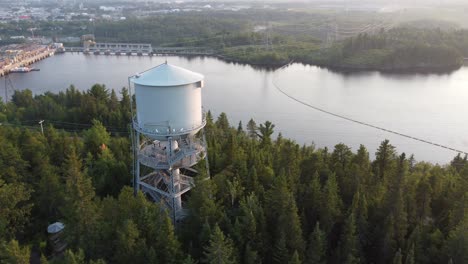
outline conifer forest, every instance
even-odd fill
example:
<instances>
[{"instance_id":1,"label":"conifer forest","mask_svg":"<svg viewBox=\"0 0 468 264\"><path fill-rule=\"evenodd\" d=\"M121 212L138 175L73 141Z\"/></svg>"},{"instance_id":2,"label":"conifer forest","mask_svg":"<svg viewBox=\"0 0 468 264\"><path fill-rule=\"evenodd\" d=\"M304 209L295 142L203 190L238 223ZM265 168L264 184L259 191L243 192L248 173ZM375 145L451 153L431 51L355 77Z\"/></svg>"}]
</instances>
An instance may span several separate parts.
<instances>
[{"instance_id":1,"label":"conifer forest","mask_svg":"<svg viewBox=\"0 0 468 264\"><path fill-rule=\"evenodd\" d=\"M34 95L30 90L16 91L9 102L0 104L0 263L143 263L206 263L213 264L246 263L310 264L331 263L388 263L401 264L424 263L468 263L468 162L466 156L455 154L451 164L437 165L418 160L410 153L401 153L385 139L375 153L370 153L363 144L355 150L339 142L331 149L299 144L282 136L272 120L262 123L251 120L247 123L231 124L226 113L215 116L208 111L205 130L208 146L208 157L211 179L203 180L205 164L197 164L200 173L196 178L196 184L184 202L189 211L188 216L175 226L163 208L145 197L141 191L135 198L132 186L132 157L130 133L130 96L125 88L118 94L102 85L95 85L84 93L72 87L63 92ZM57 221L65 223L64 237L68 247L63 256L52 258L47 238L47 226ZM45 119L43 133L37 123Z\"/></svg>"}]
</instances>

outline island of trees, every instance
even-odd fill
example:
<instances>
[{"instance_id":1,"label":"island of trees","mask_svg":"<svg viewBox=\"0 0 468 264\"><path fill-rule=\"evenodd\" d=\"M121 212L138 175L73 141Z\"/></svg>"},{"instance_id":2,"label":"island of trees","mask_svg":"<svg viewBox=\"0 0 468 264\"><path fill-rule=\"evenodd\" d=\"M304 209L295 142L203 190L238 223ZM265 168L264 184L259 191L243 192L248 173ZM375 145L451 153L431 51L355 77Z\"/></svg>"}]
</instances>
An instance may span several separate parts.
<instances>
[{"instance_id":1,"label":"island of trees","mask_svg":"<svg viewBox=\"0 0 468 264\"><path fill-rule=\"evenodd\" d=\"M58 94L48 93L33 96L29 90L15 92L10 102L0 105L0 263L7 263L89 263L343 263L467 263L468 257L468 162L466 157L456 156L449 165L436 165L421 161L417 162L414 157L400 153L387 141L382 142L374 157L363 145L354 150L343 144L337 144L333 149L317 148L313 145L301 145L278 134L273 138L275 127L271 122L256 124L254 120L233 127L224 113L215 118L209 113L206 127L211 175L211 180L197 182L187 201L189 216L175 227L160 205L150 202L141 192L134 198L131 186L131 151L128 122L130 118L130 98L125 88L119 96L100 85L94 85L89 91L81 92L72 87ZM64 238L69 246L62 257L51 258L47 240L46 227L57 220L65 223ZM45 120L42 134L37 120Z\"/></svg>"}]
</instances>

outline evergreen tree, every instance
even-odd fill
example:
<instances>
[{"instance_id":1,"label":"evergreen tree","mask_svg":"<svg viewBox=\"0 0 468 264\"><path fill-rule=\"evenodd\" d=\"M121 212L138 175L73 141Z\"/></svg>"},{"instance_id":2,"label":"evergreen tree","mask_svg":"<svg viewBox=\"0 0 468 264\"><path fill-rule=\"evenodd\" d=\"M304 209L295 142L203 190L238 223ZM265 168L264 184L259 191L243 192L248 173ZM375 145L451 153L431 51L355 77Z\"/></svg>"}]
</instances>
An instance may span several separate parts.
<instances>
[{"instance_id":1,"label":"evergreen tree","mask_svg":"<svg viewBox=\"0 0 468 264\"><path fill-rule=\"evenodd\" d=\"M381 254L378 258L384 262L389 262L392 258L397 247L397 243L394 238L394 220L393 215L389 215L386 219L384 228L383 229L383 235L381 249Z\"/></svg>"},{"instance_id":2,"label":"evergreen tree","mask_svg":"<svg viewBox=\"0 0 468 264\"><path fill-rule=\"evenodd\" d=\"M47 224L57 220L61 218L61 214L59 209L63 206L64 198L64 185L60 182L60 178L55 169L51 164L45 163L39 169L39 173L40 179L36 191L37 202L36 202L34 210L37 215L40 216L40 219L44 219L44 222L40 222L39 226L46 226Z\"/></svg>"},{"instance_id":3,"label":"evergreen tree","mask_svg":"<svg viewBox=\"0 0 468 264\"><path fill-rule=\"evenodd\" d=\"M239 228L241 240L241 246L245 246L247 252L247 248L252 249L252 251L261 252L263 251L264 238L265 218L264 213L259 200L254 194L251 194L240 201L240 207Z\"/></svg>"},{"instance_id":4,"label":"evergreen tree","mask_svg":"<svg viewBox=\"0 0 468 264\"><path fill-rule=\"evenodd\" d=\"M252 139L256 139L257 137L257 126L254 120L252 119L251 118L247 124L247 128L248 136Z\"/></svg>"},{"instance_id":5,"label":"evergreen tree","mask_svg":"<svg viewBox=\"0 0 468 264\"><path fill-rule=\"evenodd\" d=\"M274 131L275 125L270 122L271 121L267 121L263 124L260 124L260 126L258 128L259 133L257 133L257 136L260 138L262 146L267 146L271 144L271 135L272 135Z\"/></svg>"},{"instance_id":6,"label":"evergreen tree","mask_svg":"<svg viewBox=\"0 0 468 264\"><path fill-rule=\"evenodd\" d=\"M222 130L220 131L227 132L229 129L229 122L226 114L224 112L220 114L216 122L216 126L220 129Z\"/></svg>"},{"instance_id":7,"label":"evergreen tree","mask_svg":"<svg viewBox=\"0 0 468 264\"><path fill-rule=\"evenodd\" d=\"M395 264L402 264L402 256L401 249L399 249L395 255L392 263Z\"/></svg>"},{"instance_id":8,"label":"evergreen tree","mask_svg":"<svg viewBox=\"0 0 468 264\"><path fill-rule=\"evenodd\" d=\"M183 264L196 264L199 262L196 262L189 254L184 260L182 263Z\"/></svg>"},{"instance_id":9,"label":"evergreen tree","mask_svg":"<svg viewBox=\"0 0 468 264\"><path fill-rule=\"evenodd\" d=\"M288 263L289 264L301 264L301 262L299 258L299 256L297 252L298 251L294 251L294 252L291 258Z\"/></svg>"},{"instance_id":10,"label":"evergreen tree","mask_svg":"<svg viewBox=\"0 0 468 264\"><path fill-rule=\"evenodd\" d=\"M125 88L122 88L120 94L121 92L120 108L122 119L123 124L119 125L122 126L128 122L128 120L132 120L130 105L131 99L128 92L128 89L124 87ZM134 105L133 105L134 107L136 106Z\"/></svg>"},{"instance_id":11,"label":"evergreen tree","mask_svg":"<svg viewBox=\"0 0 468 264\"><path fill-rule=\"evenodd\" d=\"M367 247L369 243L368 216L368 206L366 198L364 195L361 195L361 191L359 189L355 194L353 198L353 202L351 208L351 213L355 215L356 229L359 243L357 244L359 245L358 249L364 251ZM360 257L361 262L365 262L364 259L364 254L361 254Z\"/></svg>"},{"instance_id":12,"label":"evergreen tree","mask_svg":"<svg viewBox=\"0 0 468 264\"><path fill-rule=\"evenodd\" d=\"M69 250L66 250L63 257L63 261L64 263L75 264L86 264L85 257L85 255L82 249L79 249L78 252L74 253L72 250L68 249Z\"/></svg>"},{"instance_id":13,"label":"evergreen tree","mask_svg":"<svg viewBox=\"0 0 468 264\"><path fill-rule=\"evenodd\" d=\"M143 245L137 243L140 235L137 227L135 223L131 220L126 220L119 228L117 231L117 235L115 241L114 240L115 246L114 251L115 253L113 257L115 263L129 263L135 261L136 256L138 256L138 247Z\"/></svg>"},{"instance_id":14,"label":"evergreen tree","mask_svg":"<svg viewBox=\"0 0 468 264\"><path fill-rule=\"evenodd\" d=\"M214 264L232 264L236 263L235 259L234 248L230 239L225 237L218 225L216 225L210 238L209 245L205 247L203 263Z\"/></svg>"},{"instance_id":15,"label":"evergreen tree","mask_svg":"<svg viewBox=\"0 0 468 264\"><path fill-rule=\"evenodd\" d=\"M106 129L101 122L97 120L93 120L93 127L85 132L84 135L84 141L86 149L86 152L88 152L92 153L94 157L104 149L106 149L108 144L109 144L110 139L110 135L107 131Z\"/></svg>"},{"instance_id":16,"label":"evergreen tree","mask_svg":"<svg viewBox=\"0 0 468 264\"><path fill-rule=\"evenodd\" d=\"M394 148L386 141L382 142L372 165L367 150L362 145L355 153L343 144L337 145L332 153L314 146L301 146L279 134L273 145L271 135L273 125L262 124L260 131L253 120L247 127L250 137L229 126L227 116L221 116L215 124L209 114L206 129L212 179L205 181L203 163L196 168L200 174L187 199L187 219L181 222L176 236L172 222L160 205L149 201L141 191L135 197L131 188L127 187L132 159L129 138L106 132L104 125L125 127L130 119L130 97L125 90L120 101L101 85L88 92L80 92L72 88L63 93L32 96L30 92L19 93L16 100L7 102L3 118L14 124L31 119L61 120L56 127L77 130L81 128L67 123L89 123L92 119L100 120L91 129L73 134L47 126L43 137L39 132L11 126L0 126L0 253L0 263L29 261L28 245L33 245L48 224L59 220L65 223L64 233L70 251L49 263L63 263L64 259L71 263L159 263L192 263L206 260L205 251L216 264L219 251L226 262L259 263L287 262L324 263L360 262L367 263L421 263L468 262L466 214L468 177L468 161L460 155L448 167L413 161L403 154L398 157ZM214 225L219 225L225 233L215 236ZM302 234L309 234L306 250ZM17 238L23 246L6 242ZM366 45L374 45L369 38L362 36ZM256 142L257 134L263 137L261 142ZM85 167L80 163L85 156ZM319 221L322 225L312 226Z\"/></svg>"},{"instance_id":17,"label":"evergreen tree","mask_svg":"<svg viewBox=\"0 0 468 264\"><path fill-rule=\"evenodd\" d=\"M248 264L254 264L259 263L259 257L257 251L254 250L250 247L250 243L247 243L244 252L243 263Z\"/></svg>"},{"instance_id":18,"label":"evergreen tree","mask_svg":"<svg viewBox=\"0 0 468 264\"><path fill-rule=\"evenodd\" d=\"M302 231L295 201L289 189L288 189L286 180L284 176L278 176L275 180L272 187L265 195L265 213L267 222L267 226L271 228L269 232L272 236L272 243L273 245L277 243L281 236L285 236L285 244L288 251L287 257L284 261L288 261L291 254L296 250L301 254L304 252L304 242L302 236Z\"/></svg>"},{"instance_id":19,"label":"evergreen tree","mask_svg":"<svg viewBox=\"0 0 468 264\"><path fill-rule=\"evenodd\" d=\"M412 244L409 250L405 259L405 264L414 264L415 262L414 248L414 244Z\"/></svg>"},{"instance_id":20,"label":"evergreen tree","mask_svg":"<svg viewBox=\"0 0 468 264\"><path fill-rule=\"evenodd\" d=\"M426 178L423 178L418 184L416 190L415 198L416 200L416 204L418 204L417 211L417 216L420 222L422 222L432 215L431 210L431 205L432 189L430 184Z\"/></svg>"},{"instance_id":21,"label":"evergreen tree","mask_svg":"<svg viewBox=\"0 0 468 264\"><path fill-rule=\"evenodd\" d=\"M242 121L239 121L238 127L237 128L237 132L238 134L242 134L244 131L243 130Z\"/></svg>"},{"instance_id":22,"label":"evergreen tree","mask_svg":"<svg viewBox=\"0 0 468 264\"><path fill-rule=\"evenodd\" d=\"M387 174L391 173L391 171L394 165L394 161L396 157L395 147L390 144L388 140L384 140L379 147L376 153L376 158L375 162L377 171L377 175L378 175L380 179L384 179Z\"/></svg>"},{"instance_id":23,"label":"evergreen tree","mask_svg":"<svg viewBox=\"0 0 468 264\"><path fill-rule=\"evenodd\" d=\"M28 201L31 196L31 191L23 183L14 183L6 184L0 177L0 239L12 239L24 231L24 227L28 224L32 205Z\"/></svg>"},{"instance_id":24,"label":"evergreen tree","mask_svg":"<svg viewBox=\"0 0 468 264\"><path fill-rule=\"evenodd\" d=\"M335 175L331 174L328 179L323 189L321 201L324 201L321 203L320 216L320 222L326 224L323 224L325 232L329 233L334 225L339 219L338 219L341 215L342 202L340 197Z\"/></svg>"},{"instance_id":25,"label":"evergreen tree","mask_svg":"<svg viewBox=\"0 0 468 264\"><path fill-rule=\"evenodd\" d=\"M305 218L308 222L312 224L312 226L304 226L304 232L311 232L313 228L314 223L316 223L319 219L320 210L320 206L322 203L321 190L321 186L318 172L314 172L313 178L310 182L305 184L305 188L303 196L304 196L302 204L304 209Z\"/></svg>"},{"instance_id":26,"label":"evergreen tree","mask_svg":"<svg viewBox=\"0 0 468 264\"><path fill-rule=\"evenodd\" d=\"M356 230L355 219L354 213L350 213L344 227L343 233L341 237L340 244L340 248L341 262L344 263L351 264L360 263L359 244L358 235Z\"/></svg>"},{"instance_id":27,"label":"evergreen tree","mask_svg":"<svg viewBox=\"0 0 468 264\"><path fill-rule=\"evenodd\" d=\"M21 154L18 148L9 140L7 140L6 135L1 135L0 140L0 177L4 182L9 183L21 181L26 181L25 177L27 173L26 169L30 165L26 161L22 159ZM19 130L14 132L19 133Z\"/></svg>"},{"instance_id":28,"label":"evergreen tree","mask_svg":"<svg viewBox=\"0 0 468 264\"><path fill-rule=\"evenodd\" d=\"M320 228L319 222L317 222L315 226L314 231L310 234L309 243L307 248L305 264L322 264L326 263L326 236L325 234Z\"/></svg>"},{"instance_id":29,"label":"evergreen tree","mask_svg":"<svg viewBox=\"0 0 468 264\"><path fill-rule=\"evenodd\" d=\"M455 263L467 263L468 261L468 219L465 215L464 221L459 224L456 228L449 233L449 235L446 246L446 250L447 254L451 260Z\"/></svg>"},{"instance_id":30,"label":"evergreen tree","mask_svg":"<svg viewBox=\"0 0 468 264\"><path fill-rule=\"evenodd\" d=\"M81 162L73 150L65 162L66 173L65 200L62 208L62 212L65 219L67 237L71 245L83 248L86 251L94 247L91 237L95 232L95 224L98 216L96 206L93 201L95 195L90 178L81 171L82 166Z\"/></svg>"},{"instance_id":31,"label":"evergreen tree","mask_svg":"<svg viewBox=\"0 0 468 264\"><path fill-rule=\"evenodd\" d=\"M287 263L289 259L289 255L288 251L286 247L286 242L285 235L282 231L279 236L274 242L272 254L272 263L280 264L283 263Z\"/></svg>"},{"instance_id":32,"label":"evergreen tree","mask_svg":"<svg viewBox=\"0 0 468 264\"><path fill-rule=\"evenodd\" d=\"M233 180L234 181L227 181L228 190L230 198L230 201L231 207L234 207L234 205L237 199L242 195L243 189L243 188L240 183L235 177Z\"/></svg>"},{"instance_id":33,"label":"evergreen tree","mask_svg":"<svg viewBox=\"0 0 468 264\"><path fill-rule=\"evenodd\" d=\"M31 252L29 247L21 247L18 242L17 240L12 240L8 243L3 243L0 247L0 261L1 263L10 264L29 264L30 262L30 258Z\"/></svg>"}]
</instances>

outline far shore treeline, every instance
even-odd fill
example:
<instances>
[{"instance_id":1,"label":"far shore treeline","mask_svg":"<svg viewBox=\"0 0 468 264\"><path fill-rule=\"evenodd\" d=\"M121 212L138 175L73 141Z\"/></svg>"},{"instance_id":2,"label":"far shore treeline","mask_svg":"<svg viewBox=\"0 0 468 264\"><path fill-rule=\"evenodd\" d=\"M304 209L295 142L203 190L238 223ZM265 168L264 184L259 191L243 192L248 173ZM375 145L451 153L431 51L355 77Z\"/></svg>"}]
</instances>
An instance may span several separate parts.
<instances>
[{"instance_id":1,"label":"far shore treeline","mask_svg":"<svg viewBox=\"0 0 468 264\"><path fill-rule=\"evenodd\" d=\"M51 37L67 35L77 36L93 33L97 42L115 42L150 43L154 46L177 47L205 47L215 51L214 55L225 60L264 66L280 66L293 60L297 62L322 66L344 71L375 70L397 72L444 72L459 68L463 63L464 58L468 58L468 30L435 20L401 23L392 28L377 28L370 32L333 37L337 34L327 25L331 23L351 24L359 28L379 19L367 14L360 14L359 18L343 15L338 18L332 14L320 13L267 11L251 10L242 13L230 12L190 12L182 15L170 14L144 18L131 17L122 21L107 21L39 22L34 25L26 21L7 23L0 28L0 36L23 35L26 28L37 27L36 34ZM266 17L272 21L271 29L255 30L256 26L264 25ZM0 42L6 44L11 42L5 37ZM80 46L82 43L64 43L73 46Z\"/></svg>"},{"instance_id":2,"label":"far shore treeline","mask_svg":"<svg viewBox=\"0 0 468 264\"><path fill-rule=\"evenodd\" d=\"M103 263L308 263L466 263L468 258L468 162L466 157L456 156L450 164L434 165L397 151L388 140L382 142L372 161L364 145L355 151L340 142L332 149L299 144L280 135L272 137L275 127L272 121L257 125L253 119L246 124L230 125L224 112L215 118L208 112L206 130L211 180L199 180L187 199L188 217L175 228L160 206L151 202L141 193L135 198L131 187L132 162L129 132L130 112L130 98L125 88L119 96L100 85L94 85L89 91L81 92L72 87L58 94L48 93L33 96L30 90L16 91L9 102L0 104L0 263ZM46 231L47 225L57 221L65 223L64 237L69 245L63 257L51 259ZM37 123L45 119L43 135ZM198 164L201 175L205 174L204 164Z\"/></svg>"}]
</instances>

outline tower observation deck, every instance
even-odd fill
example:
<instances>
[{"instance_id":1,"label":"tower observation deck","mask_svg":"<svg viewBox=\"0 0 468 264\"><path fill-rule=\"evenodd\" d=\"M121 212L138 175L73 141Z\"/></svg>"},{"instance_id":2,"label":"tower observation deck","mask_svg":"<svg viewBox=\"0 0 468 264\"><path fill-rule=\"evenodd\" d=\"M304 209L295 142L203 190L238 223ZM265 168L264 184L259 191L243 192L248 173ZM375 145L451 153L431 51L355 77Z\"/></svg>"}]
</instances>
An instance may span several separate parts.
<instances>
[{"instance_id":1,"label":"tower observation deck","mask_svg":"<svg viewBox=\"0 0 468 264\"><path fill-rule=\"evenodd\" d=\"M162 204L165 208L169 209L174 222L183 218L186 214L183 205L183 195L195 185L192 177L186 174L191 174L198 172L192 167L206 158L206 145L203 132L206 120L202 107L201 92L204 76L179 67L165 63L129 78L129 86L133 83L136 102L136 113L133 119L133 143L135 163L134 182L135 194L140 190L147 194L154 201Z\"/></svg>"}]
</instances>

